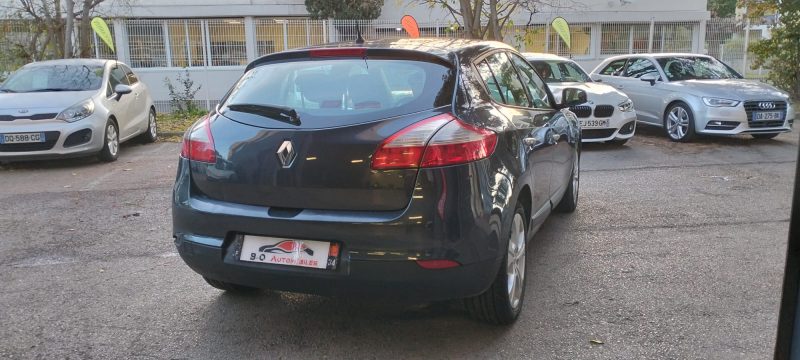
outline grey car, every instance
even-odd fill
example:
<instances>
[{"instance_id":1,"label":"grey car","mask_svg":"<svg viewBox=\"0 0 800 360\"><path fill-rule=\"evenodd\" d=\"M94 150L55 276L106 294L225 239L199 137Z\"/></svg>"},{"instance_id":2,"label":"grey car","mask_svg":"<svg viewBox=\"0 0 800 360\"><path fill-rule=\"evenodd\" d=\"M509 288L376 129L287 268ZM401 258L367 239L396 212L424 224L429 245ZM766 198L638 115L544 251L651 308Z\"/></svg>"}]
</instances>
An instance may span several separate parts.
<instances>
[{"instance_id":1,"label":"grey car","mask_svg":"<svg viewBox=\"0 0 800 360\"><path fill-rule=\"evenodd\" d=\"M768 139L791 130L795 116L788 94L767 84L752 80L746 80L729 66L710 56L694 54L636 54L609 58L596 67L591 75L594 80L609 84L626 93L634 102L638 120L643 123L662 127L671 140L681 142L690 141L696 134L723 135L749 134L758 139Z\"/></svg>"},{"instance_id":2,"label":"grey car","mask_svg":"<svg viewBox=\"0 0 800 360\"><path fill-rule=\"evenodd\" d=\"M148 143L157 139L156 114L152 99L146 86L125 64L116 61L93 59L67 59L32 63L24 66L12 74L0 87L0 160L4 161L96 155L103 161L115 161L118 156L120 143L138 136Z\"/></svg>"}]
</instances>

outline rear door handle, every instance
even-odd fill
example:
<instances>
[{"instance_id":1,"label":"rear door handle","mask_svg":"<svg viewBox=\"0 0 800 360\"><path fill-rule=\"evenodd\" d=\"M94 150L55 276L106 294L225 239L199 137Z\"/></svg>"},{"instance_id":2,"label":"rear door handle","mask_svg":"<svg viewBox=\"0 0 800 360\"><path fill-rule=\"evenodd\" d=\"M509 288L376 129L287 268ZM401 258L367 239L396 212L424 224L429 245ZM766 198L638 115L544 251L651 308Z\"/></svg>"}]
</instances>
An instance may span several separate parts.
<instances>
[{"instance_id":1,"label":"rear door handle","mask_svg":"<svg viewBox=\"0 0 800 360\"><path fill-rule=\"evenodd\" d=\"M533 146L537 144L539 140L535 137L529 137L523 139L524 144L528 146Z\"/></svg>"},{"instance_id":2,"label":"rear door handle","mask_svg":"<svg viewBox=\"0 0 800 360\"><path fill-rule=\"evenodd\" d=\"M554 134L552 135L553 143L556 144L557 144L561 137L561 135L559 134Z\"/></svg>"}]
</instances>

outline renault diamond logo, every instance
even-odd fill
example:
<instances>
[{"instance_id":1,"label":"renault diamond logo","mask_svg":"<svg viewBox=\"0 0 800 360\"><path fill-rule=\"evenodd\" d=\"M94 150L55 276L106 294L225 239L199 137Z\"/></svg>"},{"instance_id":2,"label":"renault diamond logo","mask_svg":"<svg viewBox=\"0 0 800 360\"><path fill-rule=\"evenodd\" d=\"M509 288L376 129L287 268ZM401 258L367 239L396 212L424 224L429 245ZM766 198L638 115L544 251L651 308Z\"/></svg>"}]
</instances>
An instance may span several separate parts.
<instances>
[{"instance_id":1,"label":"renault diamond logo","mask_svg":"<svg viewBox=\"0 0 800 360\"><path fill-rule=\"evenodd\" d=\"M758 105L760 109L767 110L775 109L776 107L775 103L773 102L760 102Z\"/></svg>"},{"instance_id":2,"label":"renault diamond logo","mask_svg":"<svg viewBox=\"0 0 800 360\"><path fill-rule=\"evenodd\" d=\"M281 163L283 168L290 168L297 155L294 149L291 141L285 140L281 145L277 151L278 158Z\"/></svg>"}]
</instances>

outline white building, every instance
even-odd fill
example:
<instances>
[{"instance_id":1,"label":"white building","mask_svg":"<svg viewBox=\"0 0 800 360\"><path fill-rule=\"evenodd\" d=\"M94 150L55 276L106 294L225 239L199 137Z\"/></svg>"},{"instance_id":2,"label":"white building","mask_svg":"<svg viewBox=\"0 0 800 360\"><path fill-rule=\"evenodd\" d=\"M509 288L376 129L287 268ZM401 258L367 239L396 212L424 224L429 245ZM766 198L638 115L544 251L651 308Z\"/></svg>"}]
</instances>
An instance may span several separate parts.
<instances>
[{"instance_id":1,"label":"white building","mask_svg":"<svg viewBox=\"0 0 800 360\"><path fill-rule=\"evenodd\" d=\"M352 34L342 34L343 28L330 21L309 21L303 0L125 0L132 5L121 6L117 0L105 3L99 12L112 19L118 58L130 64L150 87L164 110L168 96L163 85L165 77L173 78L186 67L196 83L203 84L198 96L211 105L222 97L241 74L245 65L260 56L276 51L351 38ZM531 16L529 12L519 11L513 20L515 25L505 40L525 51L550 52L574 58L589 70L607 56L637 52L662 51L704 52L705 21L710 17L705 0L555 0L556 7L542 9ZM416 18L425 36L459 36L453 30L454 18L443 9L430 7L416 0L386 0L380 18L361 27L366 39L401 35L399 21L405 13ZM568 48L546 25L557 16L564 17L571 25L572 47ZM104 46L97 46L97 57L113 57Z\"/></svg>"}]
</instances>

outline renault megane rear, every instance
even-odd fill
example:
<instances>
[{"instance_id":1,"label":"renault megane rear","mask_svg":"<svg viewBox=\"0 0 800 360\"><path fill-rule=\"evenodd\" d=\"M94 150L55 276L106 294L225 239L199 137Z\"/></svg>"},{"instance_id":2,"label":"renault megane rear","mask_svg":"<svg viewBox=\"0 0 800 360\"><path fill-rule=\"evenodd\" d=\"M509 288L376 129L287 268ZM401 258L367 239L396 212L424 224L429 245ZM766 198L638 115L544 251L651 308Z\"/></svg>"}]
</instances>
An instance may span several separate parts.
<instances>
[{"instance_id":1,"label":"renault megane rear","mask_svg":"<svg viewBox=\"0 0 800 360\"><path fill-rule=\"evenodd\" d=\"M511 323L518 315L524 298L526 242L552 210L574 211L578 193L580 132L575 116L565 108L586 98L584 91L565 89L563 105L554 103L550 91L527 62L514 49L497 42L409 39L353 45L333 45L273 54L254 61L215 111L199 121L186 133L173 195L174 238L182 259L213 286L230 292L258 288L321 294L349 294L421 300L467 299L467 306L477 318L494 323Z\"/></svg>"}]
</instances>

